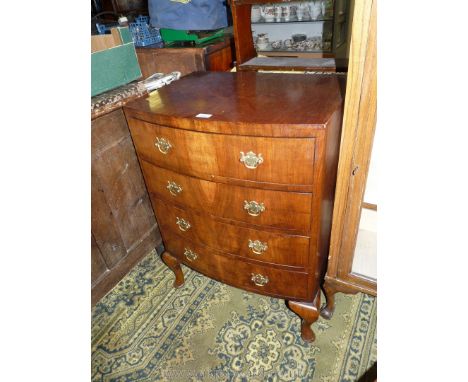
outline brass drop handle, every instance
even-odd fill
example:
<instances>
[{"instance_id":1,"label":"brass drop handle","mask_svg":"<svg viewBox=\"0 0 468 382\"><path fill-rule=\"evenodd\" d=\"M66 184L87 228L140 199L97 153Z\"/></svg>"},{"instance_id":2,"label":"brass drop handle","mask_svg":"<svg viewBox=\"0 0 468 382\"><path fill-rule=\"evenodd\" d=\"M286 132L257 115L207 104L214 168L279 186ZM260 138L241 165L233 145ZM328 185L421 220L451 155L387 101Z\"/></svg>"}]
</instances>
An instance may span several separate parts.
<instances>
[{"instance_id":1,"label":"brass drop handle","mask_svg":"<svg viewBox=\"0 0 468 382\"><path fill-rule=\"evenodd\" d=\"M183 188L179 185L173 181L168 181L167 189L168 189L170 193L174 196L176 196L182 192Z\"/></svg>"},{"instance_id":2,"label":"brass drop handle","mask_svg":"<svg viewBox=\"0 0 468 382\"><path fill-rule=\"evenodd\" d=\"M184 248L184 256L188 259L186 260L192 261L196 260L198 257L198 255L193 251L187 248Z\"/></svg>"},{"instance_id":3,"label":"brass drop handle","mask_svg":"<svg viewBox=\"0 0 468 382\"><path fill-rule=\"evenodd\" d=\"M191 224L189 222L182 218L176 217L176 223L181 231L185 231L184 232L191 228Z\"/></svg>"},{"instance_id":4,"label":"brass drop handle","mask_svg":"<svg viewBox=\"0 0 468 382\"><path fill-rule=\"evenodd\" d=\"M251 276L251 281L253 281L255 285L260 286L265 286L269 281L268 277L260 274L256 274L252 273Z\"/></svg>"},{"instance_id":5,"label":"brass drop handle","mask_svg":"<svg viewBox=\"0 0 468 382\"><path fill-rule=\"evenodd\" d=\"M258 240L253 241L249 239L249 243L248 246L252 251L255 254L261 255L262 253L268 249L268 247L267 243L262 242Z\"/></svg>"},{"instance_id":6,"label":"brass drop handle","mask_svg":"<svg viewBox=\"0 0 468 382\"><path fill-rule=\"evenodd\" d=\"M250 151L246 154L244 154L241 150L240 155L240 162L244 163L245 167L249 169L256 169L264 160L261 153L258 154L258 155L251 151Z\"/></svg>"},{"instance_id":7,"label":"brass drop handle","mask_svg":"<svg viewBox=\"0 0 468 382\"><path fill-rule=\"evenodd\" d=\"M259 203L255 201L246 201L245 199L244 204L244 208L248 213L249 215L254 216L259 216L260 214L261 213L265 211L265 207L264 203Z\"/></svg>"},{"instance_id":8,"label":"brass drop handle","mask_svg":"<svg viewBox=\"0 0 468 382\"><path fill-rule=\"evenodd\" d=\"M154 144L159 150L161 153L166 154L170 151L173 146L172 145L168 140L164 138L156 137L156 140Z\"/></svg>"}]
</instances>

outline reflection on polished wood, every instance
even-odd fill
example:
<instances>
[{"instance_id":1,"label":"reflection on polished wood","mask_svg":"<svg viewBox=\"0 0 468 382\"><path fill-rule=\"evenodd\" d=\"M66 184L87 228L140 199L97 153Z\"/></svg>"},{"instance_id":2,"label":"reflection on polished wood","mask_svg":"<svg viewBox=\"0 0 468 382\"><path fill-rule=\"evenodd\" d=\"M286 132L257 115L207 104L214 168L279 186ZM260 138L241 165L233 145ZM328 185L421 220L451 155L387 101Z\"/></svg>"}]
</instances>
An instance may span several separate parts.
<instances>
[{"instance_id":1,"label":"reflection on polished wood","mask_svg":"<svg viewBox=\"0 0 468 382\"><path fill-rule=\"evenodd\" d=\"M166 251L164 256L180 283L180 262L209 277L245 290L288 300L288 306L302 318L301 333L304 341L313 341L315 337L311 326L319 316L320 290L326 268L340 138L342 103L340 82L333 76L244 73L195 73L158 90L155 95L128 104L125 110L146 183L161 230ZM156 137L165 138L173 146L166 155L153 146ZM174 197L167 188L168 180L174 183L183 190ZM181 219L190 224L190 229L181 229ZM201 113L212 115L208 118L196 117Z\"/></svg>"},{"instance_id":2,"label":"reflection on polished wood","mask_svg":"<svg viewBox=\"0 0 468 382\"><path fill-rule=\"evenodd\" d=\"M203 242L210 247L255 261L260 260L265 263L290 266L300 268L306 268L308 263L309 237L305 236L287 234L282 231L272 231L265 227L258 229L247 226L242 226L240 222L233 223L233 221L205 213L167 203L153 196L152 200L157 216L164 217L160 222L162 229L176 232L181 236L195 242ZM249 243L252 238L267 244L267 249L259 255L252 251ZM190 222L191 228L183 232L177 229L176 224L177 215Z\"/></svg>"}]
</instances>

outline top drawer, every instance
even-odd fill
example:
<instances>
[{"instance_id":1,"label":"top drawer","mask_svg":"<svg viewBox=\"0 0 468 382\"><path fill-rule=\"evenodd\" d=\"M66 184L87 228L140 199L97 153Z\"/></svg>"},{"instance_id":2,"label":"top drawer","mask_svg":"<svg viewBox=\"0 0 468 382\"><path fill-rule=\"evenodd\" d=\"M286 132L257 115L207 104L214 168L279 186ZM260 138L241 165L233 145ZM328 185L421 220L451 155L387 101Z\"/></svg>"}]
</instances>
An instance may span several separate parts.
<instances>
[{"instance_id":1,"label":"top drawer","mask_svg":"<svg viewBox=\"0 0 468 382\"><path fill-rule=\"evenodd\" d=\"M243 136L205 133L179 129L153 124L130 118L129 125L136 148L140 157L159 166L189 175L207 178L215 176L260 182L293 185L313 185L313 169L315 149L315 138L278 138Z\"/></svg>"}]
</instances>

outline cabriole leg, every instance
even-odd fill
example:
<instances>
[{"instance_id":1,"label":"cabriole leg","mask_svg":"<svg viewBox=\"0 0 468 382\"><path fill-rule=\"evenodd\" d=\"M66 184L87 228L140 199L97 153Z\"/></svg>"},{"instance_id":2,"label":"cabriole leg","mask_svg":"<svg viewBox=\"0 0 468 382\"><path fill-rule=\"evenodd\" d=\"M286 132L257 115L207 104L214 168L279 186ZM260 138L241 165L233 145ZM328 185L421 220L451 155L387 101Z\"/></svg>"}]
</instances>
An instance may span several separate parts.
<instances>
[{"instance_id":1,"label":"cabriole leg","mask_svg":"<svg viewBox=\"0 0 468 382\"><path fill-rule=\"evenodd\" d=\"M172 270L175 275L174 288L178 288L182 286L184 283L184 276L178 260L169 253L170 252L164 251L161 256L164 263Z\"/></svg>"},{"instance_id":2,"label":"cabriole leg","mask_svg":"<svg viewBox=\"0 0 468 382\"><path fill-rule=\"evenodd\" d=\"M301 318L301 335L302 339L306 342L313 342L315 339L315 335L311 327L311 323L312 324L319 318L320 298L320 290L312 303L305 302L287 301L287 306Z\"/></svg>"},{"instance_id":3,"label":"cabriole leg","mask_svg":"<svg viewBox=\"0 0 468 382\"><path fill-rule=\"evenodd\" d=\"M328 319L328 320L332 318L334 312L335 306L335 295L338 291L333 285L326 281L325 282L322 288L326 299L326 304L321 310L320 314L323 318Z\"/></svg>"}]
</instances>

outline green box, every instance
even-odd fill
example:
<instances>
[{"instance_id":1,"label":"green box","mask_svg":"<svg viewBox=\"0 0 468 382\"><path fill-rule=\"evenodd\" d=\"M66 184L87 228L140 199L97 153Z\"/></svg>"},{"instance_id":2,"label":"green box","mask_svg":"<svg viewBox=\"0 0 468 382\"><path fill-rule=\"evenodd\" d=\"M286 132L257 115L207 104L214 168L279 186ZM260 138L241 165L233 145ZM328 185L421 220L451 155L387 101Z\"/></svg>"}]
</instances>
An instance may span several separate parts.
<instances>
[{"instance_id":1,"label":"green box","mask_svg":"<svg viewBox=\"0 0 468 382\"><path fill-rule=\"evenodd\" d=\"M91 54L91 97L123 85L142 77L135 49L131 34L128 27L116 27L118 33L113 33L114 36L120 37L119 45L114 46L104 50L97 51ZM110 35L104 35L110 37Z\"/></svg>"},{"instance_id":2,"label":"green box","mask_svg":"<svg viewBox=\"0 0 468 382\"><path fill-rule=\"evenodd\" d=\"M160 33L162 38L165 43L170 44L177 42L184 41L194 41L195 44L201 44L211 40L215 39L224 35L224 29L219 29L218 31L214 32L210 35L204 35L204 37L199 37L197 33L190 32L185 30L177 30L173 29L161 28Z\"/></svg>"}]
</instances>

